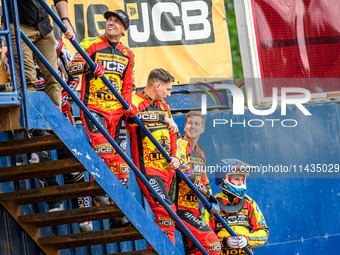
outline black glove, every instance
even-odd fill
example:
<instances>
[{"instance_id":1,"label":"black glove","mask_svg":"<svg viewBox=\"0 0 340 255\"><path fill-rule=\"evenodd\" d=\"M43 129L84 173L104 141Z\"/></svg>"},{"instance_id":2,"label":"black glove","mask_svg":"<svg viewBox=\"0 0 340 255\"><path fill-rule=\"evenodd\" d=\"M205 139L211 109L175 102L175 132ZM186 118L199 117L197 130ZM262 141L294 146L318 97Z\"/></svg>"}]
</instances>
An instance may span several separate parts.
<instances>
[{"instance_id":1,"label":"black glove","mask_svg":"<svg viewBox=\"0 0 340 255\"><path fill-rule=\"evenodd\" d=\"M227 240L228 240L228 237L223 237L221 242L222 246L222 248L229 248Z\"/></svg>"},{"instance_id":2,"label":"black glove","mask_svg":"<svg viewBox=\"0 0 340 255\"><path fill-rule=\"evenodd\" d=\"M208 197L208 202L211 203L213 203L218 204L218 200L212 195L210 195L209 199Z\"/></svg>"}]
</instances>

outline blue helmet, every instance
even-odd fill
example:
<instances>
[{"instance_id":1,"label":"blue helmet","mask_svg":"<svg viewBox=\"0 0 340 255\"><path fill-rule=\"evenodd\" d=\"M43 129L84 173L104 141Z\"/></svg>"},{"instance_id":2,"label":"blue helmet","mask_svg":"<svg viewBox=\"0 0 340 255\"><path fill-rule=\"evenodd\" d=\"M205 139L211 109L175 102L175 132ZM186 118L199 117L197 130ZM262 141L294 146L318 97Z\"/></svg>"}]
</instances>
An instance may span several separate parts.
<instances>
[{"instance_id":1,"label":"blue helmet","mask_svg":"<svg viewBox=\"0 0 340 255\"><path fill-rule=\"evenodd\" d=\"M218 163L218 167L215 173L215 179L216 185L224 191L229 193L241 199L245 197L246 191L246 179L249 175L249 172L253 167L250 165L237 159L223 159L219 165ZM242 185L237 186L231 182L231 175L242 175L244 176Z\"/></svg>"}]
</instances>

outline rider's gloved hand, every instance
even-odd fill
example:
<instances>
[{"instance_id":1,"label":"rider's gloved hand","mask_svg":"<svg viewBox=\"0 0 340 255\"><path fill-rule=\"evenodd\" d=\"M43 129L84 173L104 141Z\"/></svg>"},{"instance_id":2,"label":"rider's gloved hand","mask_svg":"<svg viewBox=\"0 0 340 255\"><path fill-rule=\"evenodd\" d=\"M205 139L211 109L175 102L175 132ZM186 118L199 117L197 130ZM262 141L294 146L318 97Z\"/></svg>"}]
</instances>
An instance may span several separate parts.
<instances>
[{"instance_id":1,"label":"rider's gloved hand","mask_svg":"<svg viewBox=\"0 0 340 255\"><path fill-rule=\"evenodd\" d=\"M239 248L243 248L247 246L248 244L248 239L244 236L238 236L239 240Z\"/></svg>"},{"instance_id":2,"label":"rider's gloved hand","mask_svg":"<svg viewBox=\"0 0 340 255\"><path fill-rule=\"evenodd\" d=\"M104 76L105 72L105 68L101 65L102 64L96 63L96 68L93 73L95 76L100 77Z\"/></svg>"}]
</instances>

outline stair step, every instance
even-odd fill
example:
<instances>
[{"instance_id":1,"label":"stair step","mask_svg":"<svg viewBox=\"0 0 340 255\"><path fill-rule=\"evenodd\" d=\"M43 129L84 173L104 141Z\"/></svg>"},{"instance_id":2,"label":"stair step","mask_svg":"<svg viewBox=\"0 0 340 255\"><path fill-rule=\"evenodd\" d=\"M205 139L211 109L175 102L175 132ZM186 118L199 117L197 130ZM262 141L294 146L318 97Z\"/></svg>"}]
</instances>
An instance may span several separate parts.
<instances>
[{"instance_id":1,"label":"stair step","mask_svg":"<svg viewBox=\"0 0 340 255\"><path fill-rule=\"evenodd\" d=\"M151 249L147 249L145 250L140 250L125 252L119 253L121 255L155 255L155 254L157 255L157 252L155 250ZM119 254L117 253L113 253L115 254L107 254L110 255Z\"/></svg>"},{"instance_id":2,"label":"stair step","mask_svg":"<svg viewBox=\"0 0 340 255\"><path fill-rule=\"evenodd\" d=\"M82 183L78 183L47 187L46 188L42 188L27 190L12 192L4 193L0 193L0 201L4 203L5 202L9 202L21 205L27 204L31 204L43 202L52 202L65 199L72 198L87 196L93 196L105 194L105 191L95 182L84 182Z\"/></svg>"},{"instance_id":3,"label":"stair step","mask_svg":"<svg viewBox=\"0 0 340 255\"><path fill-rule=\"evenodd\" d=\"M3 182L15 181L19 180L28 179L51 176L62 174L76 172L81 172L86 170L76 158L69 158L65 159L57 160L53 161L49 161L36 164L29 164L17 166L8 167L0 168L0 183Z\"/></svg>"},{"instance_id":4,"label":"stair step","mask_svg":"<svg viewBox=\"0 0 340 255\"><path fill-rule=\"evenodd\" d=\"M87 246L103 244L110 243L123 242L127 241L143 239L143 237L138 231L135 227L124 227L126 228L121 228L105 230L74 234L41 238L37 239L40 246L51 246L56 248L60 250L61 249L73 248Z\"/></svg>"},{"instance_id":5,"label":"stair step","mask_svg":"<svg viewBox=\"0 0 340 255\"><path fill-rule=\"evenodd\" d=\"M38 227L43 227L61 225L65 224L78 223L88 221L98 220L119 217L123 217L124 215L122 211L115 205L105 205L101 206L95 206L86 208L72 209L54 212L49 212L36 214L24 215L18 217L18 221L23 224L33 224Z\"/></svg>"},{"instance_id":6,"label":"stair step","mask_svg":"<svg viewBox=\"0 0 340 255\"><path fill-rule=\"evenodd\" d=\"M67 148L60 139L54 134L49 135L30 138L18 139L6 141L0 143L0 157L15 155L47 150L60 149Z\"/></svg>"}]
</instances>

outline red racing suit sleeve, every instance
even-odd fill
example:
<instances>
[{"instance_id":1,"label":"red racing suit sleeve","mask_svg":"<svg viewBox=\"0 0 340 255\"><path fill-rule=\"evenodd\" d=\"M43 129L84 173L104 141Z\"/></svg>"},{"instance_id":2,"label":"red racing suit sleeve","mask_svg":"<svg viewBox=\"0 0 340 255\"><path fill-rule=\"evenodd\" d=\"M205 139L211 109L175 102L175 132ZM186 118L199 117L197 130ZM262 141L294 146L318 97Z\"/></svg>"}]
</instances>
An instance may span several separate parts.
<instances>
[{"instance_id":1,"label":"red racing suit sleeve","mask_svg":"<svg viewBox=\"0 0 340 255\"><path fill-rule=\"evenodd\" d=\"M127 68L123 77L122 84L122 90L121 94L123 98L128 105L130 105L132 101L132 94L135 81L135 73L134 66L135 64L134 55L131 50L131 57Z\"/></svg>"},{"instance_id":2,"label":"red racing suit sleeve","mask_svg":"<svg viewBox=\"0 0 340 255\"><path fill-rule=\"evenodd\" d=\"M174 132L169 132L170 136L170 144L171 152L170 157L177 157L177 141L178 133ZM170 109L171 108L167 105L169 104L163 103L166 104L167 114L168 112L168 117L172 119L173 120Z\"/></svg>"}]
</instances>

